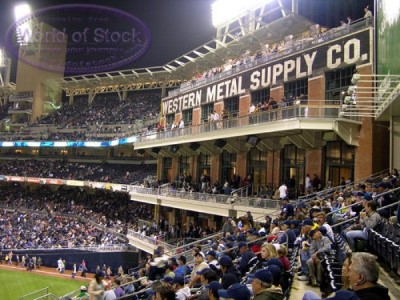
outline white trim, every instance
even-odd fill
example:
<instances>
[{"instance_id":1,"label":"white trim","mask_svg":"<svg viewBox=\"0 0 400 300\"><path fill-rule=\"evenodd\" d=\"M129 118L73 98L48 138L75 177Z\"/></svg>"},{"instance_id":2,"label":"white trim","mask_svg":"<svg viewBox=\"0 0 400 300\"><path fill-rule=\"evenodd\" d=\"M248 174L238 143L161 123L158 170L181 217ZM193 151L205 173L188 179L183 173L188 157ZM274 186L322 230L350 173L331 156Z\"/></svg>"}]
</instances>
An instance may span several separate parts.
<instances>
[{"instance_id":1,"label":"white trim","mask_svg":"<svg viewBox=\"0 0 400 300\"><path fill-rule=\"evenodd\" d=\"M316 80L317 79L324 78L324 75L319 75L314 77L308 78L308 81Z\"/></svg>"}]
</instances>

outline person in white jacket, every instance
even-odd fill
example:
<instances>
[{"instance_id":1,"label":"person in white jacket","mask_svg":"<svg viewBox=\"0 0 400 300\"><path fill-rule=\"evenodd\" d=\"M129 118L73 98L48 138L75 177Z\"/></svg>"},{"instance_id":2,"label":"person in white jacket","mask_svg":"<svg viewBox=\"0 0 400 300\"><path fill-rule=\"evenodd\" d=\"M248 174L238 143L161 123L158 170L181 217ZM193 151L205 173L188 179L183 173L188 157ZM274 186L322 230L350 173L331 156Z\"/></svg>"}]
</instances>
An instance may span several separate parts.
<instances>
[{"instance_id":1,"label":"person in white jacket","mask_svg":"<svg viewBox=\"0 0 400 300\"><path fill-rule=\"evenodd\" d=\"M184 300L188 299L191 295L190 288L187 286L185 286L184 277L178 275L176 276L175 276L171 283L174 288L176 292L176 299L179 300Z\"/></svg>"}]
</instances>

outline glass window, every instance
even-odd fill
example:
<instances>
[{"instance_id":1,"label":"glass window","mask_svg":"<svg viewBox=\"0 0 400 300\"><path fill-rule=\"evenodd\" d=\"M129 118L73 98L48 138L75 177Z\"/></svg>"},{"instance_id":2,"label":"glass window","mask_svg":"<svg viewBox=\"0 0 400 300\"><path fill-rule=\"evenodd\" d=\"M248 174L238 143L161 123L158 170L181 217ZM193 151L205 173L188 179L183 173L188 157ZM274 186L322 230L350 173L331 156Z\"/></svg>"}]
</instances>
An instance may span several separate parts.
<instances>
[{"instance_id":1,"label":"glass window","mask_svg":"<svg viewBox=\"0 0 400 300\"><path fill-rule=\"evenodd\" d=\"M163 181L166 180L169 182L173 181L172 180L172 158L170 157L166 157L164 158L163 159L163 175L162 179Z\"/></svg>"},{"instance_id":2,"label":"glass window","mask_svg":"<svg viewBox=\"0 0 400 300\"><path fill-rule=\"evenodd\" d=\"M333 104L339 104L343 97L342 91L347 91L348 86L350 86L352 77L355 72L355 66L345 68L336 70L325 73L325 78L326 84L325 82L326 93L325 98L326 96L327 101L334 102Z\"/></svg>"},{"instance_id":3,"label":"glass window","mask_svg":"<svg viewBox=\"0 0 400 300\"><path fill-rule=\"evenodd\" d=\"M168 114L166 117L166 122L168 125L172 125L174 123L175 119L175 114Z\"/></svg>"},{"instance_id":4,"label":"glass window","mask_svg":"<svg viewBox=\"0 0 400 300\"><path fill-rule=\"evenodd\" d=\"M193 109L187 109L182 112L183 119L185 126L188 126L192 124L192 121Z\"/></svg>"},{"instance_id":5,"label":"glass window","mask_svg":"<svg viewBox=\"0 0 400 300\"><path fill-rule=\"evenodd\" d=\"M258 90L251 93L251 95L252 103L256 105L258 104L262 104L264 102L268 102L268 101L270 97L270 90L269 88L265 88L265 89Z\"/></svg>"},{"instance_id":6,"label":"glass window","mask_svg":"<svg viewBox=\"0 0 400 300\"><path fill-rule=\"evenodd\" d=\"M230 116L235 117L237 117L239 110L239 97L233 97L224 100L224 109L228 112Z\"/></svg>"},{"instance_id":7,"label":"glass window","mask_svg":"<svg viewBox=\"0 0 400 300\"><path fill-rule=\"evenodd\" d=\"M304 78L306 79L302 79L290 82L284 84L284 94L286 98L305 96L309 95L308 94L308 78Z\"/></svg>"},{"instance_id":8,"label":"glass window","mask_svg":"<svg viewBox=\"0 0 400 300\"><path fill-rule=\"evenodd\" d=\"M201 118L203 121L207 121L210 114L211 113L214 111L214 103L212 103L208 104L202 105L201 110L202 108L201 114Z\"/></svg>"}]
</instances>

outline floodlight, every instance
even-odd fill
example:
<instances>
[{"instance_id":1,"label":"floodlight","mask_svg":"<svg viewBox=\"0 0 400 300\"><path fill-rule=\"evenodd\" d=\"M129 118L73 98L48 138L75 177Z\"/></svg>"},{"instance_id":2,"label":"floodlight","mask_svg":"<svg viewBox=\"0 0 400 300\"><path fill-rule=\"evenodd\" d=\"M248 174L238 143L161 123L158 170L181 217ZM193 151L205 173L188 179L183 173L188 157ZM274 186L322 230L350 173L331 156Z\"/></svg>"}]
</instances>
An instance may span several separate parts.
<instances>
[{"instance_id":1,"label":"floodlight","mask_svg":"<svg viewBox=\"0 0 400 300\"><path fill-rule=\"evenodd\" d=\"M360 74L356 73L355 73L352 78L351 81L352 84L356 85L361 76Z\"/></svg>"},{"instance_id":2,"label":"floodlight","mask_svg":"<svg viewBox=\"0 0 400 300\"><path fill-rule=\"evenodd\" d=\"M247 11L257 7L265 3L271 2L273 0L245 0L247 1L239 0L217 0L211 5L212 11L212 23L214 27L218 27L225 24L231 20Z\"/></svg>"},{"instance_id":3,"label":"floodlight","mask_svg":"<svg viewBox=\"0 0 400 300\"><path fill-rule=\"evenodd\" d=\"M15 21L17 24L16 32L19 44L22 45L27 44L27 43L30 39L32 35L32 27L29 20L26 17L30 16L32 14L30 5L26 3L20 3L14 7L14 11Z\"/></svg>"}]
</instances>

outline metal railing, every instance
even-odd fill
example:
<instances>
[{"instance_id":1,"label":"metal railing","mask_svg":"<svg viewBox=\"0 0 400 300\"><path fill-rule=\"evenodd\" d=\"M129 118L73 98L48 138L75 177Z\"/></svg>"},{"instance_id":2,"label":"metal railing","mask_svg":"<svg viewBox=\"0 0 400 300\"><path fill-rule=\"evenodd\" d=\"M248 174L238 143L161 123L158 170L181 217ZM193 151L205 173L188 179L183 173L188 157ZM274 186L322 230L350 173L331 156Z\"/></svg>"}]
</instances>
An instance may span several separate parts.
<instances>
[{"instance_id":1,"label":"metal railing","mask_svg":"<svg viewBox=\"0 0 400 300\"><path fill-rule=\"evenodd\" d=\"M166 130L158 132L150 132L145 135L137 136L136 144L158 140L163 140L181 136L185 136L208 133L209 132L227 129L233 129L274 122L293 119L335 119L339 117L339 113L341 109L340 101L335 104L326 104L331 101L321 100L306 100L306 104L293 103L291 106L279 107L272 109L234 118L224 119L214 123L205 123L197 125L191 125L184 128L179 128L172 130Z\"/></svg>"},{"instance_id":2,"label":"metal railing","mask_svg":"<svg viewBox=\"0 0 400 300\"><path fill-rule=\"evenodd\" d=\"M345 185L341 185L334 187L326 189L306 195L298 197L298 202L307 203L312 200L323 197L325 198L330 196L335 192L339 190L343 190L349 186L353 186L357 184L366 182L368 180L374 182L382 178L382 175L387 173L390 169L385 169L383 170L375 173L369 176L367 176L358 180Z\"/></svg>"},{"instance_id":3,"label":"metal railing","mask_svg":"<svg viewBox=\"0 0 400 300\"><path fill-rule=\"evenodd\" d=\"M258 208L270 209L274 209L279 207L279 200L269 199L265 199L257 197L244 197L237 195L214 194L210 193L193 192L189 192L177 190L170 188L159 189L155 188L145 188L141 187L131 186L130 189L130 194L137 194L152 195L161 197L165 197L178 198L202 202L215 203L225 205L232 209L236 206L242 206Z\"/></svg>"}]
</instances>

